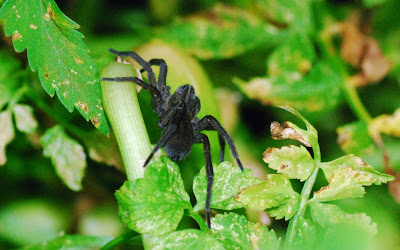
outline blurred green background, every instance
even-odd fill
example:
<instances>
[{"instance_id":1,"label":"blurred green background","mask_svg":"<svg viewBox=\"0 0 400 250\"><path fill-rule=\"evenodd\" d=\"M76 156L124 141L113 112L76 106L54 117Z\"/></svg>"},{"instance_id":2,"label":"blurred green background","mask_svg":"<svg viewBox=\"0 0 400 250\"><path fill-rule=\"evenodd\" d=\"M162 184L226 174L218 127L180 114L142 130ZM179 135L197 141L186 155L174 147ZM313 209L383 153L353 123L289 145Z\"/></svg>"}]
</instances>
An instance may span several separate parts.
<instances>
[{"instance_id":1,"label":"blurred green background","mask_svg":"<svg viewBox=\"0 0 400 250\"><path fill-rule=\"evenodd\" d=\"M62 11L81 26L80 31L86 36L84 40L100 69L114 58L107 50L113 48L121 51L133 49L145 57L162 57L167 61L171 75L167 83L174 88L191 79L178 74L183 71L193 71L192 75L205 77L196 83L202 104L202 115L213 114L220 119L233 138L245 167L251 167L260 178L271 172L262 160L262 153L268 147L277 147L294 143L285 141L275 141L270 138L269 126L272 121L291 121L301 125L299 120L284 111L271 106L282 104L294 106L318 129L323 161L329 161L347 153L357 153L378 171L385 172L382 152L374 146L365 129L357 129L351 133L349 141L356 146L347 147L338 143L337 128L353 122L364 122L352 105L354 100L349 94L344 82L351 76L361 73L368 75L361 66L348 64L340 51L344 45L344 31L336 26L345 22L353 23L364 37L373 37L378 42L381 52L390 63L390 70L377 81L370 81L357 89L361 102L372 117L393 113L400 105L400 10L400 2L396 0L356 0L352 1L316 0L303 1L287 0L225 0L196 0L190 1L174 0L125 1L119 0L61 0L56 2ZM117 205L113 195L126 179L115 142L102 136L76 112L69 113L56 98L50 98L42 88L36 73L30 72L25 52L16 55L9 40L2 31L0 60L0 91L20 88L21 80L29 83L31 95L42 101L33 102L31 98L22 98L21 102L32 106L39 125L37 132L27 135L16 131L15 138L6 148L7 163L0 167L0 249L8 249L41 242L63 234L81 234L97 236L117 236L126 231L119 219ZM378 235L365 245L354 245L346 230L334 232L327 236L321 244L324 249L400 249L400 206L388 189L388 185L368 187L365 198L349 199L338 202L347 213L367 213L377 225ZM58 177L49 159L43 157L43 151L39 139L44 131L55 124L61 124L69 136L84 146L87 164L81 190L76 192L69 189ZM196 147L187 159L179 163L186 188L190 192L193 177L204 164L201 148ZM156 143L161 133L150 105L150 95L141 90L139 98L151 142ZM400 170L400 141L392 133L383 137L393 171ZM261 219L258 213L248 215L255 221L263 221L280 236L284 236L288 222ZM215 137L212 142L213 158L217 162L219 146ZM327 184L322 173L314 190ZM302 184L292 180L292 185L300 192ZM92 146L94 140L105 144L102 148ZM395 119L389 126L400 129ZM0 102L0 109L6 108Z\"/></svg>"}]
</instances>

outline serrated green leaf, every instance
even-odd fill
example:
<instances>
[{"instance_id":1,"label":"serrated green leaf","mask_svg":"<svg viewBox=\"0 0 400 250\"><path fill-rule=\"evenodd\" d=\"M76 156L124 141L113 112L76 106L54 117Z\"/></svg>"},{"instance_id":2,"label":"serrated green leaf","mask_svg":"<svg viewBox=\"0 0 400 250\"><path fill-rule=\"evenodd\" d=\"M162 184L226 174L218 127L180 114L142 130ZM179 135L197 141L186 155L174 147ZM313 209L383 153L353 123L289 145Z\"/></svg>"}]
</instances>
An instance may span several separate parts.
<instances>
[{"instance_id":1,"label":"serrated green leaf","mask_svg":"<svg viewBox=\"0 0 400 250\"><path fill-rule=\"evenodd\" d=\"M16 104L13 108L14 117L15 117L16 128L20 131L25 133L30 134L35 132L38 126L38 124L34 116L32 107L28 105L20 104Z\"/></svg>"},{"instance_id":2,"label":"serrated green leaf","mask_svg":"<svg viewBox=\"0 0 400 250\"><path fill-rule=\"evenodd\" d=\"M345 153L352 154L361 155L366 154L370 154L376 151L376 147L373 141L372 141L368 132L368 126L365 122L361 121L354 122L344 125L337 128L338 138L338 142L341 148Z\"/></svg>"},{"instance_id":3,"label":"serrated green leaf","mask_svg":"<svg viewBox=\"0 0 400 250\"><path fill-rule=\"evenodd\" d=\"M21 52L27 49L29 63L32 70L34 71L38 70L39 75L42 85L48 94L53 96L56 92L60 100L67 109L72 112L75 106L84 118L91 121L98 129L104 133L109 133L109 125L102 107L100 83L98 79L98 71L93 59L89 56L87 46L82 42L83 35L75 30L80 26L63 14L53 0L34 0L30 1L16 0L8 0L2 7L0 11L0 18L7 20L5 31L6 37L11 35L16 52Z\"/></svg>"},{"instance_id":4,"label":"serrated green leaf","mask_svg":"<svg viewBox=\"0 0 400 250\"><path fill-rule=\"evenodd\" d=\"M252 177L253 173L251 169L246 169L242 172L237 166L233 166L231 162L223 162L219 165L214 167L214 177L211 201L211 207L219 209L230 210L243 207L243 205L235 200L234 197L236 195L245 188L260 182L259 179ZM194 211L198 211L204 209L206 199L207 183L206 170L204 166L198 175L194 178L193 185L193 190L196 197L197 201Z\"/></svg>"},{"instance_id":5,"label":"serrated green leaf","mask_svg":"<svg viewBox=\"0 0 400 250\"><path fill-rule=\"evenodd\" d=\"M67 235L63 236L60 236L51 240L45 242L32 245L20 248L26 250L38 250L38 249L42 250L65 249L96 249L101 247L105 244L112 239L112 237L98 236L76 235Z\"/></svg>"},{"instance_id":6,"label":"serrated green leaf","mask_svg":"<svg viewBox=\"0 0 400 250\"><path fill-rule=\"evenodd\" d=\"M298 210L299 206L300 195L293 190L289 179L286 175L278 174L272 174L267 176L267 181L261 183L250 187L243 190L236 198L236 200L251 208L260 209L258 210L272 209L274 215L281 218L285 217L288 219L292 217Z\"/></svg>"},{"instance_id":7,"label":"serrated green leaf","mask_svg":"<svg viewBox=\"0 0 400 250\"><path fill-rule=\"evenodd\" d=\"M311 3L313 1L307 0L298 1L296 0L255 0L256 7L264 11L264 15L276 23L289 26L289 28L297 30L301 32L310 32L314 25L312 17L313 15Z\"/></svg>"},{"instance_id":8,"label":"serrated green leaf","mask_svg":"<svg viewBox=\"0 0 400 250\"><path fill-rule=\"evenodd\" d=\"M305 181L311 174L315 168L315 163L313 159L305 147L301 146L300 147L292 145L288 146L285 146L279 149L277 148L268 148L263 154L263 161L269 164L269 168L277 170L278 172L286 175L290 178L294 179L298 179L301 181Z\"/></svg>"},{"instance_id":9,"label":"serrated green leaf","mask_svg":"<svg viewBox=\"0 0 400 250\"><path fill-rule=\"evenodd\" d=\"M373 185L371 184L380 185L383 183L394 180L394 177L390 175L380 173L361 159L361 158L354 155L347 155L330 162L323 163L322 162L320 166L324 172L326 178L331 181L337 171L346 168L350 168L358 173L354 175L354 181L359 184L366 186Z\"/></svg>"},{"instance_id":10,"label":"serrated green leaf","mask_svg":"<svg viewBox=\"0 0 400 250\"><path fill-rule=\"evenodd\" d=\"M82 146L77 142L69 137L61 126L57 125L47 130L41 137L40 141L44 151L43 152L44 156L51 158L51 162L55 167L56 173L71 190L78 191L82 189L82 181L86 167L86 156Z\"/></svg>"},{"instance_id":11,"label":"serrated green leaf","mask_svg":"<svg viewBox=\"0 0 400 250\"><path fill-rule=\"evenodd\" d=\"M337 105L342 98L340 86L343 83L340 75L333 65L333 64L326 61L319 61L311 69L309 73L297 81L290 84L280 79L274 80L270 78L256 78L252 79L247 83L237 79L234 79L234 83L250 98L259 100L262 104L291 106L299 110L310 112L315 112L323 110L331 109Z\"/></svg>"},{"instance_id":12,"label":"serrated green leaf","mask_svg":"<svg viewBox=\"0 0 400 250\"><path fill-rule=\"evenodd\" d=\"M308 36L301 34L294 34L286 41L275 49L268 59L267 64L267 69L269 76L272 81L284 82L290 85L301 80L304 75L311 69L313 62L316 56L314 48L312 43Z\"/></svg>"},{"instance_id":13,"label":"serrated green leaf","mask_svg":"<svg viewBox=\"0 0 400 250\"><path fill-rule=\"evenodd\" d=\"M319 201L319 202L335 200L348 198L361 197L365 194L365 189L361 184L357 183L356 179L359 174L358 172L353 170L349 167L345 167L335 172L334 176L332 177L329 185L321 188L319 191L315 192L313 198L309 201Z\"/></svg>"},{"instance_id":14,"label":"serrated green leaf","mask_svg":"<svg viewBox=\"0 0 400 250\"><path fill-rule=\"evenodd\" d=\"M211 9L203 13L197 15L193 15L185 19L180 19L164 30L160 34L161 39L173 44L187 52L203 59L218 58L228 58L236 56L265 43L274 38L272 34L276 35L279 31L275 26L266 23L249 12L245 10L220 4L218 4Z\"/></svg>"},{"instance_id":15,"label":"serrated green leaf","mask_svg":"<svg viewBox=\"0 0 400 250\"><path fill-rule=\"evenodd\" d=\"M365 231L369 232L370 236L373 237L377 232L377 225L371 221L370 217L363 213L359 214L348 214L341 210L339 206L331 204L323 204L318 202L314 202L310 204L310 209L313 220L321 226L330 228L334 224L349 224L353 226L359 226L366 230Z\"/></svg>"},{"instance_id":16,"label":"serrated green leaf","mask_svg":"<svg viewBox=\"0 0 400 250\"><path fill-rule=\"evenodd\" d=\"M178 250L195 249L210 249L221 250L226 249L223 244L222 244L212 236L209 232L192 229L188 229L180 231L175 232L159 237L152 237L151 242L152 242L151 249L174 249Z\"/></svg>"},{"instance_id":17,"label":"serrated green leaf","mask_svg":"<svg viewBox=\"0 0 400 250\"><path fill-rule=\"evenodd\" d=\"M253 223L248 221L245 216L231 213L230 213L216 215L212 220L212 232L214 237L224 245L225 249L279 249L280 240L278 239L273 231L269 232L267 227L262 225Z\"/></svg>"},{"instance_id":18,"label":"serrated green leaf","mask_svg":"<svg viewBox=\"0 0 400 250\"><path fill-rule=\"evenodd\" d=\"M9 111L5 111L0 113L0 166L5 164L7 160L6 155L5 149L6 145L10 143L14 138L14 127L12 123L11 111L10 113Z\"/></svg>"},{"instance_id":19,"label":"serrated green leaf","mask_svg":"<svg viewBox=\"0 0 400 250\"><path fill-rule=\"evenodd\" d=\"M122 222L129 228L142 234L149 233L155 235L161 235L175 230L183 215L185 209L192 209L189 196L184 189L183 182L177 165L169 159L163 157L161 162L157 162L150 165L146 168L143 179L141 178L134 181L127 181L115 194L119 207L119 212Z\"/></svg>"},{"instance_id":20,"label":"serrated green leaf","mask_svg":"<svg viewBox=\"0 0 400 250\"><path fill-rule=\"evenodd\" d=\"M295 233L293 238L292 245L290 246L286 246L287 249L315 249L315 246L317 233L315 225L309 220L302 217L300 217L298 222L297 231L293 232Z\"/></svg>"}]
</instances>

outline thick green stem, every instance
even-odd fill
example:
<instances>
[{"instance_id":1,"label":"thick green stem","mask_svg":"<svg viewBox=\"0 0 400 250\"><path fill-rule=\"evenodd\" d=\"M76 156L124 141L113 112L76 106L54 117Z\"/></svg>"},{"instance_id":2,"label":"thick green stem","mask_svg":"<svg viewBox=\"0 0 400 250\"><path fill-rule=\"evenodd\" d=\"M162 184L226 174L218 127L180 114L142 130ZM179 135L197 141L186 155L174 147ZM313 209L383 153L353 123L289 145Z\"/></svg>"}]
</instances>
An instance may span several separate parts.
<instances>
[{"instance_id":1,"label":"thick green stem","mask_svg":"<svg viewBox=\"0 0 400 250\"><path fill-rule=\"evenodd\" d=\"M312 147L314 153L314 157L315 169L308 180L304 184L301 194L301 200L298 212L290 222L286 236L285 243L285 249L295 249L294 242L294 236L298 233L300 224L300 220L304 215L311 192L317 177L321 160L321 156L320 149L318 142L315 142Z\"/></svg>"},{"instance_id":2,"label":"thick green stem","mask_svg":"<svg viewBox=\"0 0 400 250\"><path fill-rule=\"evenodd\" d=\"M355 86L351 82L349 77L345 77L345 84L344 82L346 97L347 101L350 106L352 110L360 120L362 120L367 123L371 122L371 117L370 115L361 101Z\"/></svg>"},{"instance_id":3,"label":"thick green stem","mask_svg":"<svg viewBox=\"0 0 400 250\"><path fill-rule=\"evenodd\" d=\"M101 81L104 106L106 113L116 137L126 171L127 179L131 181L144 176L143 163L150 154L152 150L150 142L137 99L136 90L136 85L128 82L109 82ZM128 77L135 74L131 65L112 62L101 70L101 78Z\"/></svg>"}]
</instances>

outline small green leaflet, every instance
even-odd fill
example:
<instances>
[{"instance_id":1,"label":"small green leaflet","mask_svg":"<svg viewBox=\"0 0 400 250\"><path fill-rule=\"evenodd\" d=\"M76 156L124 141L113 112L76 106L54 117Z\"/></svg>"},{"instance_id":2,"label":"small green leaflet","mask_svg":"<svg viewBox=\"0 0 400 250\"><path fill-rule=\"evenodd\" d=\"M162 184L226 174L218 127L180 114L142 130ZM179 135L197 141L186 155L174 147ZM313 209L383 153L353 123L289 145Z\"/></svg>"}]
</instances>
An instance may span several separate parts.
<instances>
[{"instance_id":1,"label":"small green leaflet","mask_svg":"<svg viewBox=\"0 0 400 250\"><path fill-rule=\"evenodd\" d=\"M89 56L87 46L82 42L83 35L75 30L80 26L74 22L62 13L53 0L8 0L2 7L0 11L0 18L7 20L5 28L5 32L6 36L12 36L13 43L16 51L21 52L27 49L29 63L32 70L34 71L38 70L39 76L43 87L49 95L53 96L56 92L60 100L67 109L72 112L75 106L85 119L90 120L103 133L108 134L110 130L102 105L100 83L98 79L98 70L92 58Z\"/></svg>"},{"instance_id":2,"label":"small green leaflet","mask_svg":"<svg viewBox=\"0 0 400 250\"><path fill-rule=\"evenodd\" d=\"M217 166L214 167L214 173L213 190L211 198L211 207L219 209L230 210L243 207L243 205L235 200L234 196L238 194L243 189L261 182L259 179L252 177L253 173L250 169L246 169L242 172L237 166L233 166L231 162L224 162ZM193 185L193 190L196 197L197 201L194 211L198 211L204 209L205 207L207 184L206 170L204 166L198 175L194 178Z\"/></svg>"},{"instance_id":3,"label":"small green leaflet","mask_svg":"<svg viewBox=\"0 0 400 250\"><path fill-rule=\"evenodd\" d=\"M71 190L78 191L82 189L82 180L84 176L84 172L86 167L86 156L82 146L77 142L69 137L60 125L56 125L45 132L40 139L40 141L44 150L43 152L44 156L51 158L51 162L55 167L57 174Z\"/></svg>"},{"instance_id":4,"label":"small green leaflet","mask_svg":"<svg viewBox=\"0 0 400 250\"><path fill-rule=\"evenodd\" d=\"M114 194L118 202L120 216L123 223L129 228L142 234L149 233L155 235L161 235L175 230L183 215L185 209L192 209L189 196L184 189L183 182L177 165L166 157L162 157L162 162L157 162L152 164L147 167L143 177L134 181L128 181Z\"/></svg>"},{"instance_id":5,"label":"small green leaflet","mask_svg":"<svg viewBox=\"0 0 400 250\"><path fill-rule=\"evenodd\" d=\"M353 123L346 124L337 128L338 138L338 142L341 148L345 153L358 155L369 154L376 152L376 147L369 134L368 129L368 124L362 121L352 122Z\"/></svg>"},{"instance_id":6,"label":"small green leaflet","mask_svg":"<svg viewBox=\"0 0 400 250\"><path fill-rule=\"evenodd\" d=\"M269 232L267 227L247 221L246 217L233 213L227 213L225 214L219 214L212 218L212 230L213 236L223 244L224 244L225 249L279 249L280 239L278 240L274 231Z\"/></svg>"},{"instance_id":7,"label":"small green leaflet","mask_svg":"<svg viewBox=\"0 0 400 250\"><path fill-rule=\"evenodd\" d=\"M315 168L315 163L313 159L305 147L301 146L300 147L292 145L288 146L285 146L279 149L277 148L269 148L263 153L264 159L263 157L264 162L269 163L269 168L277 170L278 172L286 175L292 179L298 179L301 181L305 181L311 174Z\"/></svg>"},{"instance_id":8,"label":"small green leaflet","mask_svg":"<svg viewBox=\"0 0 400 250\"><path fill-rule=\"evenodd\" d=\"M291 246L286 246L288 250L289 249L315 249L315 245L317 237L317 231L315 225L309 220L305 218L301 217L297 220L299 220L299 226L297 227L298 231L295 232ZM292 219L295 220L296 218Z\"/></svg>"},{"instance_id":9,"label":"small green leaflet","mask_svg":"<svg viewBox=\"0 0 400 250\"><path fill-rule=\"evenodd\" d=\"M0 113L0 166L5 164L7 160L5 152L5 149L6 145L10 143L14 138L14 127L12 123L12 119L11 112L9 111L5 111Z\"/></svg>"},{"instance_id":10,"label":"small green leaflet","mask_svg":"<svg viewBox=\"0 0 400 250\"><path fill-rule=\"evenodd\" d=\"M202 231L195 229L187 229L180 231L175 232L159 237L152 237L152 242L151 249L156 250L172 249L176 250L197 249L205 249L222 250L226 249L223 244L222 244L216 239L207 231Z\"/></svg>"},{"instance_id":11,"label":"small green leaflet","mask_svg":"<svg viewBox=\"0 0 400 250\"><path fill-rule=\"evenodd\" d=\"M63 236L60 236L45 242L32 245L20 248L26 250L35 250L39 249L43 250L64 249L98 249L104 245L113 238L112 237L98 236L76 235L67 235Z\"/></svg>"},{"instance_id":12,"label":"small green leaflet","mask_svg":"<svg viewBox=\"0 0 400 250\"><path fill-rule=\"evenodd\" d=\"M286 175L278 174L272 174L267 176L267 181L261 183L250 187L243 190L235 199L248 207L257 209L262 210L268 209L272 209L273 213L270 214L280 218L286 217L286 219L290 219L297 211L299 207L300 201L300 195L293 190L289 179ZM268 214L269 210L267 210Z\"/></svg>"},{"instance_id":13,"label":"small green leaflet","mask_svg":"<svg viewBox=\"0 0 400 250\"><path fill-rule=\"evenodd\" d=\"M324 204L317 202L312 202L310 206L311 215L314 221L323 227L330 227L334 224L344 223L354 226L356 225L362 227L365 231L369 232L370 236L373 237L377 232L377 225L371 221L370 217L363 213L359 214L348 214L341 210L339 206L331 204Z\"/></svg>"},{"instance_id":14,"label":"small green leaflet","mask_svg":"<svg viewBox=\"0 0 400 250\"><path fill-rule=\"evenodd\" d=\"M320 165L328 181L331 181L334 176L335 176L336 172L340 170L348 167L357 172L357 173L354 177L354 181L359 184L366 186L373 185L371 184L380 185L383 183L394 180L394 177L390 175L380 173L361 159L361 158L354 155L347 155L330 162L322 163Z\"/></svg>"},{"instance_id":15,"label":"small green leaflet","mask_svg":"<svg viewBox=\"0 0 400 250\"><path fill-rule=\"evenodd\" d=\"M14 117L15 117L16 128L20 131L24 133L31 134L35 132L38 126L38 124L33 114L33 110L31 106L23 104L16 104L13 108Z\"/></svg>"},{"instance_id":16,"label":"small green leaflet","mask_svg":"<svg viewBox=\"0 0 400 250\"><path fill-rule=\"evenodd\" d=\"M321 188L319 191L315 192L313 198L308 202L323 201L328 201L348 198L361 197L365 194L365 190L363 186L356 181L358 175L359 177L359 172L353 170L349 167L345 167L335 172L334 176L332 177L329 185Z\"/></svg>"},{"instance_id":17,"label":"small green leaflet","mask_svg":"<svg viewBox=\"0 0 400 250\"><path fill-rule=\"evenodd\" d=\"M204 231L193 229L188 229L171 233L160 237L152 237L152 249L260 249L264 250L271 249L279 249L280 243L280 238L278 240L274 231L268 231L267 227L247 221L246 217L232 213L227 213L225 214L220 214L211 219L212 227L211 231Z\"/></svg>"}]
</instances>

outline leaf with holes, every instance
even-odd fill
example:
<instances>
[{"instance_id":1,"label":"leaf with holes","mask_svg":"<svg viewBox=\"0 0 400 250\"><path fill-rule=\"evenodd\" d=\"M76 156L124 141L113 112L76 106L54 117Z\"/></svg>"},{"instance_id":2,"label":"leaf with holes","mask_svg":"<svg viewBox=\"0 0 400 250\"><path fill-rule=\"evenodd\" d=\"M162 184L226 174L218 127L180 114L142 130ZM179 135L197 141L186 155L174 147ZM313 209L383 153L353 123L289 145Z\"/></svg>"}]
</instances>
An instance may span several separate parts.
<instances>
[{"instance_id":1,"label":"leaf with holes","mask_svg":"<svg viewBox=\"0 0 400 250\"><path fill-rule=\"evenodd\" d=\"M294 191L292 187L289 179L286 175L278 174L272 174L267 176L267 181L258 184L247 188L242 191L236 198L240 203L242 203L248 207L257 209L262 210L269 209L273 209L275 215L280 218L285 217L288 219L292 217L296 213L299 208L300 195Z\"/></svg>"},{"instance_id":2,"label":"leaf with holes","mask_svg":"<svg viewBox=\"0 0 400 250\"><path fill-rule=\"evenodd\" d=\"M102 132L108 134L110 130L102 105L100 83L98 79L98 70L92 58L89 56L87 46L82 42L83 35L75 30L80 26L63 14L53 0L34 0L30 1L18 0L8 0L2 7L0 11L0 18L7 20L5 28L5 32L6 36L12 36L13 43L16 51L21 52L26 49L30 66L33 71L38 70L39 75L42 85L48 94L52 96L56 93L63 104L71 113L76 106L83 117L91 121Z\"/></svg>"},{"instance_id":3,"label":"leaf with holes","mask_svg":"<svg viewBox=\"0 0 400 250\"><path fill-rule=\"evenodd\" d=\"M252 185L259 183L259 179L252 177L253 173L250 169L246 169L242 172L237 166L233 166L231 162L224 162L219 165L214 167L214 177L212 194L211 199L211 207L213 208L229 210L236 209L244 206L233 198L242 190ZM205 208L207 184L206 169L204 166L198 175L194 178L193 185L193 190L196 197L197 201L194 211L198 211Z\"/></svg>"},{"instance_id":4,"label":"leaf with holes","mask_svg":"<svg viewBox=\"0 0 400 250\"><path fill-rule=\"evenodd\" d=\"M189 196L184 189L183 182L177 165L169 159L163 157L161 162L157 162L152 164L147 167L143 178L138 179L134 181L127 181L115 194L118 204L120 217L124 224L129 228L142 234L148 233L156 235L161 235L175 230L183 215L185 209L192 209Z\"/></svg>"},{"instance_id":5,"label":"leaf with holes","mask_svg":"<svg viewBox=\"0 0 400 250\"><path fill-rule=\"evenodd\" d=\"M82 146L77 142L69 137L61 126L56 125L45 132L40 139L44 151L43 152L44 156L51 158L51 162L55 167L57 174L71 190L78 191L82 189L82 181L86 167L86 156Z\"/></svg>"},{"instance_id":6,"label":"leaf with holes","mask_svg":"<svg viewBox=\"0 0 400 250\"><path fill-rule=\"evenodd\" d=\"M264 162L269 163L269 168L277 170L278 172L286 175L292 179L298 179L301 181L305 181L311 174L315 168L315 163L313 159L305 147L301 146L299 147L292 145L290 146L285 146L279 149L277 148L269 148L263 153L264 159L263 157Z\"/></svg>"},{"instance_id":7,"label":"leaf with holes","mask_svg":"<svg viewBox=\"0 0 400 250\"><path fill-rule=\"evenodd\" d=\"M366 186L373 185L371 184L380 185L383 183L394 180L394 177L390 175L380 173L361 159L361 158L354 155L347 155L330 162L321 163L320 166L324 172L326 178L330 181L335 176L336 172L340 170L348 167L357 172L354 176L354 181L359 184Z\"/></svg>"}]
</instances>

